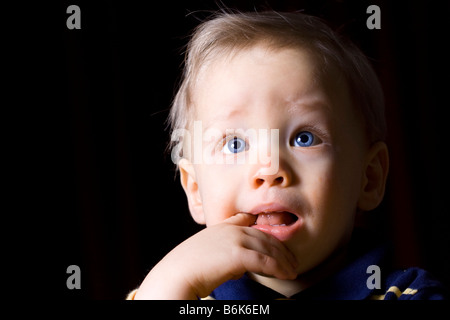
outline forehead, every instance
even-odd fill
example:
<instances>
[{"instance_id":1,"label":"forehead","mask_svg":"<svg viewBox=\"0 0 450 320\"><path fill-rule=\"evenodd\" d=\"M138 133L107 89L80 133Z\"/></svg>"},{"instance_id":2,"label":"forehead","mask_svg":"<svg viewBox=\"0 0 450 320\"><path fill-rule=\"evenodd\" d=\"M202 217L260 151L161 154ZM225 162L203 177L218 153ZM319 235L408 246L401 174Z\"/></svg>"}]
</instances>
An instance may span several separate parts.
<instances>
[{"instance_id":1,"label":"forehead","mask_svg":"<svg viewBox=\"0 0 450 320\"><path fill-rule=\"evenodd\" d=\"M325 105L331 110L338 101L345 100L347 91L341 75L337 70L330 69L324 77L321 71L321 67L310 52L296 48L273 49L263 46L256 46L226 55L220 55L203 67L199 75L193 94L195 109L195 118L205 120L212 117L219 118L231 115L241 114L247 110L252 113L256 111L252 106L256 107L263 112L263 106L270 106L267 110L271 111L278 110L282 107L287 111L299 110L303 105L320 104Z\"/></svg>"}]
</instances>

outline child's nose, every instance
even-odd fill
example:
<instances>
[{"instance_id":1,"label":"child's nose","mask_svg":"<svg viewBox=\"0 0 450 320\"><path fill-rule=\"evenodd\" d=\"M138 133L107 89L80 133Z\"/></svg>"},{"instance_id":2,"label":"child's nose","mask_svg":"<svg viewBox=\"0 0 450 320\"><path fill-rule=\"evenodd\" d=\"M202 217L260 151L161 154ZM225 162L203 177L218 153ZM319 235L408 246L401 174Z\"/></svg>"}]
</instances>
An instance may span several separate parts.
<instances>
[{"instance_id":1,"label":"child's nose","mask_svg":"<svg viewBox=\"0 0 450 320\"><path fill-rule=\"evenodd\" d=\"M271 173L268 167L260 167L252 177L250 182L252 187L256 189L264 185L266 185L269 187L277 186L282 187L287 187L291 182L291 175L285 165L280 164L277 171L275 173Z\"/></svg>"}]
</instances>

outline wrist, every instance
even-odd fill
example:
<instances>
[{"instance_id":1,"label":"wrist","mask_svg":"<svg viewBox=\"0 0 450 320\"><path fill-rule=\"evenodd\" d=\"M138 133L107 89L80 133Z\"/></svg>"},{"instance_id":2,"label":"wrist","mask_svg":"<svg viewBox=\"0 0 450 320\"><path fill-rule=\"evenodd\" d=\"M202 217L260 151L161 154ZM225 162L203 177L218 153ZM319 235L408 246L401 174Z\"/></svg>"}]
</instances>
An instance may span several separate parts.
<instances>
[{"instance_id":1,"label":"wrist","mask_svg":"<svg viewBox=\"0 0 450 320\"><path fill-rule=\"evenodd\" d=\"M147 276L137 291L134 296L134 300L197 300L198 298L194 289L189 282L185 280L178 270L172 270L172 268L167 268L162 265L156 265Z\"/></svg>"}]
</instances>

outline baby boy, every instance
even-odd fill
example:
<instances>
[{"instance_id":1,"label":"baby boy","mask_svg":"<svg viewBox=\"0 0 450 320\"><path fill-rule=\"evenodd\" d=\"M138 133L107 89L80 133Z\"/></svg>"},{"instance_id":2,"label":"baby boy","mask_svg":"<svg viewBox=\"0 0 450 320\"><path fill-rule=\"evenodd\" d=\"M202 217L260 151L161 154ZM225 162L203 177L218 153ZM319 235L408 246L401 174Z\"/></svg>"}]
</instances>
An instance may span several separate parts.
<instances>
[{"instance_id":1,"label":"baby boy","mask_svg":"<svg viewBox=\"0 0 450 320\"><path fill-rule=\"evenodd\" d=\"M248 299L280 297L319 299L417 299L440 298L440 285L421 269L410 269L396 273L380 266L380 253L376 250L354 258L349 251L356 214L376 208L382 200L389 166L382 90L375 74L366 58L354 45L341 38L317 18L298 13L260 12L256 13L222 14L202 24L196 29L188 46L183 80L174 101L170 117L173 135L173 159L177 161L181 183L187 197L190 212L195 221L207 227L177 246L152 269L139 288L129 296L135 299L195 299L207 297L217 299ZM368 266L380 267L383 283L375 279L369 280Z\"/></svg>"}]
</instances>

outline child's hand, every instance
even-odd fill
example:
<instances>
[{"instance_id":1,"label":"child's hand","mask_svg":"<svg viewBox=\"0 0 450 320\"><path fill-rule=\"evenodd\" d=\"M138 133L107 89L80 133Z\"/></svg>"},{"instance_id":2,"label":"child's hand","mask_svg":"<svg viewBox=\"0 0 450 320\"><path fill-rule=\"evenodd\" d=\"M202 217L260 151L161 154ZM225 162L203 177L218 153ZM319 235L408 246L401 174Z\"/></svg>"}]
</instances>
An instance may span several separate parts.
<instances>
[{"instance_id":1,"label":"child's hand","mask_svg":"<svg viewBox=\"0 0 450 320\"><path fill-rule=\"evenodd\" d=\"M256 216L244 213L240 213L219 224L207 228L199 232L182 243L165 256L149 273L136 294L135 299L195 299L206 296L223 283L228 280L241 277L245 272L253 272L275 277L281 279L295 279L296 275L295 271L296 263L294 256L279 240L261 231L248 227L255 222Z\"/></svg>"}]
</instances>

